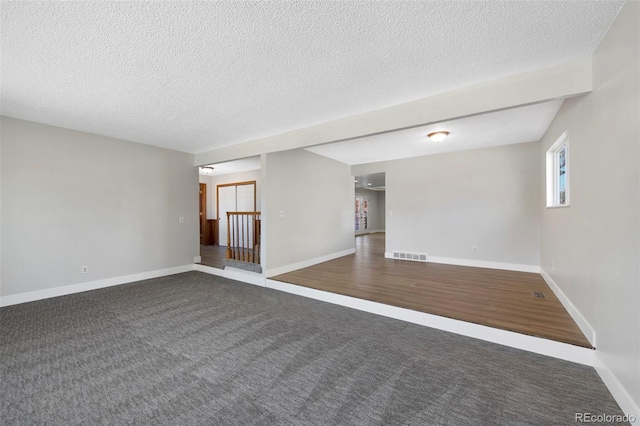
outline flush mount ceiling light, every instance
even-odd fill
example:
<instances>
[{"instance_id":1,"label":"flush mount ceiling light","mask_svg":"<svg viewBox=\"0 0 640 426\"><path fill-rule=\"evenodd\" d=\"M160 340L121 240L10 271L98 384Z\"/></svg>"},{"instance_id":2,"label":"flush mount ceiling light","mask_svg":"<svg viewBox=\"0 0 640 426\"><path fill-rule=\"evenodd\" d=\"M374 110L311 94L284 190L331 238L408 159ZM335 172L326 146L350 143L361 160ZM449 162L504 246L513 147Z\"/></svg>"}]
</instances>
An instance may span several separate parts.
<instances>
[{"instance_id":1,"label":"flush mount ceiling light","mask_svg":"<svg viewBox=\"0 0 640 426\"><path fill-rule=\"evenodd\" d=\"M438 132L433 132L427 135L433 142L438 143L442 142L449 134L449 132L445 131L436 131Z\"/></svg>"},{"instance_id":2,"label":"flush mount ceiling light","mask_svg":"<svg viewBox=\"0 0 640 426\"><path fill-rule=\"evenodd\" d=\"M214 168L213 166L201 166L200 169L202 173L206 174L210 174L213 172Z\"/></svg>"}]
</instances>

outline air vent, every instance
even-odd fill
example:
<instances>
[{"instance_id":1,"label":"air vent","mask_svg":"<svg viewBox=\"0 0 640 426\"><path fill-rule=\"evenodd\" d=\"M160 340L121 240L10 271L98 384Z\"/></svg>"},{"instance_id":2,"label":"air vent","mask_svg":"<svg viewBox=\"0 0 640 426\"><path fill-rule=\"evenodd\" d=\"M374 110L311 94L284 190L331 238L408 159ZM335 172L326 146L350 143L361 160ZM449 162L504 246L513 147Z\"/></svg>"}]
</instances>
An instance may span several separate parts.
<instances>
[{"instance_id":1,"label":"air vent","mask_svg":"<svg viewBox=\"0 0 640 426\"><path fill-rule=\"evenodd\" d=\"M423 253L396 252L394 250L393 255L393 259L407 260L421 262L427 262L427 254Z\"/></svg>"},{"instance_id":2,"label":"air vent","mask_svg":"<svg viewBox=\"0 0 640 426\"><path fill-rule=\"evenodd\" d=\"M546 299L545 295L541 292L539 292L533 291L532 293L535 298L544 299Z\"/></svg>"}]
</instances>

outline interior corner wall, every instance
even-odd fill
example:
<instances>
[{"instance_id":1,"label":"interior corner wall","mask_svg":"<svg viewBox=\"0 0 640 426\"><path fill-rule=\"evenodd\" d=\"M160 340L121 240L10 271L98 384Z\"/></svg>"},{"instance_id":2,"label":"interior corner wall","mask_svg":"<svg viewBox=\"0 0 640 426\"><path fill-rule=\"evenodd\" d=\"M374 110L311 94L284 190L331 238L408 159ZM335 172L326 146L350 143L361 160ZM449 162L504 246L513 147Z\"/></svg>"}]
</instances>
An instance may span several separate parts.
<instances>
[{"instance_id":1,"label":"interior corner wall","mask_svg":"<svg viewBox=\"0 0 640 426\"><path fill-rule=\"evenodd\" d=\"M354 249L354 187L349 165L300 149L269 154L266 155L266 181L264 185L268 210L263 214L266 237L266 266L267 270L291 265Z\"/></svg>"},{"instance_id":2,"label":"interior corner wall","mask_svg":"<svg viewBox=\"0 0 640 426\"><path fill-rule=\"evenodd\" d=\"M193 155L3 116L1 122L2 153L1 162L2 251L3 255L1 296L7 296L192 264L199 253L198 236L198 178ZM81 273L81 266L88 266L88 273ZM179 223L179 217L184 217L184 223Z\"/></svg>"},{"instance_id":3,"label":"interior corner wall","mask_svg":"<svg viewBox=\"0 0 640 426\"><path fill-rule=\"evenodd\" d=\"M541 266L594 330L597 337L595 352L639 408L640 401L640 235L640 3L631 1L626 3L593 56L593 91L585 96L566 100L542 140L539 156L542 160L550 146L567 130L569 140L570 206L565 208L542 209Z\"/></svg>"},{"instance_id":4,"label":"interior corner wall","mask_svg":"<svg viewBox=\"0 0 640 426\"><path fill-rule=\"evenodd\" d=\"M542 180L539 155L540 143L528 143L389 161L379 167L386 169L386 252L406 251L462 263L470 261L523 265L533 268L539 267L540 239L540 213Z\"/></svg>"}]
</instances>

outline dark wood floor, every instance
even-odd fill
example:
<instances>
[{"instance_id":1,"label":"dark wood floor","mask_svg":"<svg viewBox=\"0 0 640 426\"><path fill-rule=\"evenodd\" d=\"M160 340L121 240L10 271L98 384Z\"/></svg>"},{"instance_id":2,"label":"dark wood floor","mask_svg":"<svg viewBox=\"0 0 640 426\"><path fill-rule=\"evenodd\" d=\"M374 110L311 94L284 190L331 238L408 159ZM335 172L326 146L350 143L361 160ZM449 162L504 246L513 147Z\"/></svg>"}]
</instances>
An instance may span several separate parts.
<instances>
[{"instance_id":1,"label":"dark wood floor","mask_svg":"<svg viewBox=\"0 0 640 426\"><path fill-rule=\"evenodd\" d=\"M271 278L275 280L437 315L590 348L588 341L552 291L539 274L388 259L384 259L384 234L371 234L356 237L356 254L340 258ZM544 293L545 299L535 298L533 292Z\"/></svg>"},{"instance_id":2,"label":"dark wood floor","mask_svg":"<svg viewBox=\"0 0 640 426\"><path fill-rule=\"evenodd\" d=\"M222 270L224 266L223 262L226 257L226 247L215 245L201 245L200 253L202 265L214 267Z\"/></svg>"}]
</instances>

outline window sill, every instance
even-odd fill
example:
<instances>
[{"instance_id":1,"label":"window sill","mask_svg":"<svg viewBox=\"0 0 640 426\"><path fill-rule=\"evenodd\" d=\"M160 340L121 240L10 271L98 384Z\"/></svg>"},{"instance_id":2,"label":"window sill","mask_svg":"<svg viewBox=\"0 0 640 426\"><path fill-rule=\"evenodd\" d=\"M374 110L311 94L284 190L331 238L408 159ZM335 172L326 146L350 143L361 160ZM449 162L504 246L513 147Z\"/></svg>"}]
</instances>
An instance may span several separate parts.
<instances>
[{"instance_id":1,"label":"window sill","mask_svg":"<svg viewBox=\"0 0 640 426\"><path fill-rule=\"evenodd\" d=\"M570 207L570 204L565 204L567 205L548 206L544 207L547 209L551 209L566 208Z\"/></svg>"}]
</instances>

